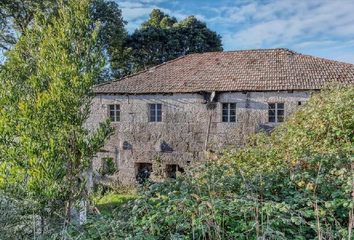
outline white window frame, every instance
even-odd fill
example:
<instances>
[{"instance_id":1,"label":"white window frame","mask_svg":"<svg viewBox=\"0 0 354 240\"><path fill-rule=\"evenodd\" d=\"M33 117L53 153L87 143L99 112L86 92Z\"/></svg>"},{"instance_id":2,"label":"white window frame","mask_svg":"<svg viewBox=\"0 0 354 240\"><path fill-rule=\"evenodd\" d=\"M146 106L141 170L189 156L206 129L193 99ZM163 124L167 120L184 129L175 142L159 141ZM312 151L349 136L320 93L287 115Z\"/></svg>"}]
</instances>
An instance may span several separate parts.
<instances>
[{"instance_id":1,"label":"white window frame","mask_svg":"<svg viewBox=\"0 0 354 240\"><path fill-rule=\"evenodd\" d=\"M279 123L284 122L285 118L285 103L283 102L269 102L268 105L268 122L273 123ZM274 112L274 121L270 121L270 113L269 115L270 110L273 110ZM278 110L283 111L282 117L282 121L279 121L278 111L280 111ZM270 108L270 104L274 104L274 108ZM282 104L283 104L283 107L281 108L277 105Z\"/></svg>"},{"instance_id":2,"label":"white window frame","mask_svg":"<svg viewBox=\"0 0 354 240\"><path fill-rule=\"evenodd\" d=\"M112 123L113 122L120 122L121 113L120 104L112 104L108 105L109 116ZM113 110L112 108L113 106ZM113 116L112 114L113 112Z\"/></svg>"},{"instance_id":3,"label":"white window frame","mask_svg":"<svg viewBox=\"0 0 354 240\"><path fill-rule=\"evenodd\" d=\"M148 105L149 114L148 118L149 116L149 122L162 122L162 104L158 103L152 103ZM152 110L154 110L154 116L152 119ZM157 107L160 106L160 109Z\"/></svg>"},{"instance_id":4,"label":"white window frame","mask_svg":"<svg viewBox=\"0 0 354 240\"><path fill-rule=\"evenodd\" d=\"M224 102L226 103L222 103L222 118L222 122L227 123L236 123L237 121L237 113L236 115L237 111L236 112L237 108L237 104L234 102ZM235 115L234 113L235 120L233 121L231 121L231 110L234 110L232 109L231 108L231 104L234 104L235 108L234 106ZM227 104L227 114L226 112L227 121L224 121L224 104Z\"/></svg>"}]
</instances>

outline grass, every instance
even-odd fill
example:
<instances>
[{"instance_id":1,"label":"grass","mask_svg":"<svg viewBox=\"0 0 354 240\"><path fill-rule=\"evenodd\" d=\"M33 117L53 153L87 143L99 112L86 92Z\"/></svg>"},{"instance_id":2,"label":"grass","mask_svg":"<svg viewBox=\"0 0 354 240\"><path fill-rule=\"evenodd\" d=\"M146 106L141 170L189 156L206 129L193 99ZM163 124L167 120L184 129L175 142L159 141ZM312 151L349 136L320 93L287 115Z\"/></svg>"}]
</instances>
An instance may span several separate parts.
<instances>
[{"instance_id":1,"label":"grass","mask_svg":"<svg viewBox=\"0 0 354 240\"><path fill-rule=\"evenodd\" d=\"M103 196L95 199L96 205L101 214L106 215L110 215L116 209L121 207L126 203L131 200L134 200L137 196L136 194L132 192L126 193L121 193L109 192Z\"/></svg>"}]
</instances>

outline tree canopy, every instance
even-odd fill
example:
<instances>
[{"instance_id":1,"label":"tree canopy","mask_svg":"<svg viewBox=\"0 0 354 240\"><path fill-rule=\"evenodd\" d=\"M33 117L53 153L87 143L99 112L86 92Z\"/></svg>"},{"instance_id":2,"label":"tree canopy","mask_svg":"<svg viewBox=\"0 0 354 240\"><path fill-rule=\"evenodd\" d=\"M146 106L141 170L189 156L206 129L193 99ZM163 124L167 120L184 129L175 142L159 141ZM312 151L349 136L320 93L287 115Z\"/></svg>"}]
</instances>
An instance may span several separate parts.
<instances>
[{"instance_id":1,"label":"tree canopy","mask_svg":"<svg viewBox=\"0 0 354 240\"><path fill-rule=\"evenodd\" d=\"M130 57L123 71L123 72L135 72L176 58L188 54L215 51L222 51L221 36L208 28L206 24L197 19L193 16L190 16L179 22L175 18L168 15L157 9L154 9L151 13L149 18L146 22L142 23L141 27L132 34L127 37L126 45L130 52Z\"/></svg>"},{"instance_id":2,"label":"tree canopy","mask_svg":"<svg viewBox=\"0 0 354 240\"><path fill-rule=\"evenodd\" d=\"M98 41L101 46L103 54L107 61L107 64L114 67L121 64L127 59L127 52L123 45L128 33L125 29L126 22L123 20L121 10L115 1L103 0L92 0L90 3L90 17L93 23L99 23ZM21 35L23 35L32 24L36 13L38 12L47 17L58 14L58 7L57 0L5 0L0 2L0 48L4 52L10 49L17 41ZM100 75L96 81L99 81L106 78L110 78L110 69L109 65L104 73ZM71 1L63 0L63 4L67 4Z\"/></svg>"},{"instance_id":3,"label":"tree canopy","mask_svg":"<svg viewBox=\"0 0 354 240\"><path fill-rule=\"evenodd\" d=\"M160 10L156 9L152 10L149 19L131 34L126 31L125 26L126 23L123 18L121 10L115 1L105 0L92 0L90 3L90 17L93 22L99 23L98 43L100 43L103 55L106 59L107 64L101 74L97 77L96 82L105 81L109 80L113 77L118 78L176 58L191 53L197 53L223 50L220 35L209 29L205 24L193 16L190 16L183 20L179 21L174 17L171 17ZM41 12L42 15L47 17L58 14L58 5L56 0L35 0L31 1L15 0L5 0L0 2L0 49L4 52L9 50L17 41L19 37L25 33L27 29L31 27L36 12ZM64 0L63 3L67 5L70 1Z\"/></svg>"},{"instance_id":4,"label":"tree canopy","mask_svg":"<svg viewBox=\"0 0 354 240\"><path fill-rule=\"evenodd\" d=\"M88 117L92 94L91 93L95 78L99 75L104 64L101 47L98 38L99 28L91 28L95 24L90 16L90 0L73 0L66 4L60 2L57 14L49 17L38 12L32 22L33 26L26 29L15 45L8 53L6 61L0 71L0 145L0 193L5 193L9 198L31 200L36 204L31 210L33 215L42 217L41 230L48 229L42 225L52 224L52 219L56 219L60 222L50 226L55 227L63 226L63 220L70 221L71 217L71 210L78 200L85 198L87 194L85 187L85 171L89 168L92 157L103 145L106 138L110 133L111 129L108 122L103 123L96 131L90 132L85 128L84 123Z\"/></svg>"},{"instance_id":5,"label":"tree canopy","mask_svg":"<svg viewBox=\"0 0 354 240\"><path fill-rule=\"evenodd\" d=\"M111 71L120 67L127 61L129 55L129 51L125 46L125 41L128 36L128 34L125 28L126 23L123 19L121 10L118 5L115 1L99 0L93 0L92 3L91 12L92 20L98 22L100 25L98 36L99 45L100 44L107 61L107 65L104 72L100 76L96 81L106 81L110 79L112 74Z\"/></svg>"},{"instance_id":6,"label":"tree canopy","mask_svg":"<svg viewBox=\"0 0 354 240\"><path fill-rule=\"evenodd\" d=\"M8 50L16 43L19 36L25 33L27 29L32 23L36 12L39 11L44 14L48 15L56 11L57 7L57 0L4 0L0 2L0 48Z\"/></svg>"}]
</instances>

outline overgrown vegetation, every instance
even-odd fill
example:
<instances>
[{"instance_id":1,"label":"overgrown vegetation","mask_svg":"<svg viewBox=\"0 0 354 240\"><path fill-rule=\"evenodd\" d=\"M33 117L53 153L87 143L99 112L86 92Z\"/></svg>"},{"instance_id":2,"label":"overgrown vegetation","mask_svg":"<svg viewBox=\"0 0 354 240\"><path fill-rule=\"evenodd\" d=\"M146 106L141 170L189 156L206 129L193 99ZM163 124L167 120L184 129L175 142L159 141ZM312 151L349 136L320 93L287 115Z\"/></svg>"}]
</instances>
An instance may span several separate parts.
<instances>
[{"instance_id":1,"label":"overgrown vegetation","mask_svg":"<svg viewBox=\"0 0 354 240\"><path fill-rule=\"evenodd\" d=\"M196 167L177 179L155 184L143 184L140 196L110 194L94 200L101 214L92 210L89 220L83 227L72 222L77 204L90 197L85 187L86 182L85 173L89 168L91 158L100 148L111 131L108 123L103 124L96 132L89 133L83 126L88 115L92 84L101 76L104 60L102 53L106 51L117 69L110 69L118 75L144 68L191 52L216 51L221 50L220 38L203 24L192 17L180 22L157 10L153 11L150 18L130 39L134 58L125 71L120 64L129 52L123 46L125 34L120 11L113 2L82 0L58 1L2 1L0 26L5 37L0 44L3 49L8 49L6 60L0 70L0 239L27 238L80 239L352 239L354 195L353 183L354 87L333 87L312 98L308 103L270 135L258 134L251 140L246 148L227 152L219 158ZM103 172L110 174L116 171L110 159ZM146 42L153 43L144 53L138 51ZM113 28L116 40L99 34L111 33ZM11 29L23 33L19 39L15 38ZM29 4L30 8L24 9L19 4ZM49 5L54 8L49 11L44 11Z\"/></svg>"},{"instance_id":2,"label":"overgrown vegetation","mask_svg":"<svg viewBox=\"0 0 354 240\"><path fill-rule=\"evenodd\" d=\"M121 10L116 1L110 0L91 0L89 4L89 12L91 21L99 24L97 40L106 62L105 70L94 80L98 82L111 80L111 78L119 78L146 68L153 66L189 53L198 53L210 51L222 51L221 37L216 33L208 28L205 24L193 16L190 16L179 22L175 18L168 15L157 9L153 9L148 20L141 25L134 33L129 35L125 27L127 22L123 19ZM36 13L39 12L48 18L57 16L61 7L57 0L2 0L0 3L0 53L5 52L12 48L18 41L18 37L24 34L33 25ZM66 5L71 2L68 0L62 0L61 2Z\"/></svg>"},{"instance_id":3,"label":"overgrown vegetation","mask_svg":"<svg viewBox=\"0 0 354 240\"><path fill-rule=\"evenodd\" d=\"M145 193L109 218L98 219L89 225L89 228L101 229L99 235L90 235L88 229L82 239L288 239L353 239L353 168L354 88L349 88L333 88L315 96L295 114L269 136L265 134L257 134L245 149L225 153L221 158L198 167L173 181L145 186Z\"/></svg>"},{"instance_id":4,"label":"overgrown vegetation","mask_svg":"<svg viewBox=\"0 0 354 240\"><path fill-rule=\"evenodd\" d=\"M90 0L73 0L65 6L63 1L58 3L59 8L57 17L48 17L38 13L32 27L23 34L14 48L8 52L8 56L0 72L0 152L0 199L9 209L9 215L17 216L18 222L9 222L5 219L0 225L0 233L5 225L7 232L12 228L14 232L22 232L24 239L40 236L65 228L75 217L74 209L88 199L85 173L89 168L92 157L103 145L105 140L112 130L108 122L103 123L96 131L89 132L83 125L88 117L94 80L101 71L104 63L101 54L101 50L97 42L98 29L94 28L90 16ZM28 211L21 208L21 202L28 203ZM30 230L26 226L25 217L32 223Z\"/></svg>"},{"instance_id":5,"label":"overgrown vegetation","mask_svg":"<svg viewBox=\"0 0 354 240\"><path fill-rule=\"evenodd\" d=\"M107 216L115 213L113 211L121 209L124 205L126 203L130 200L131 200L135 199L137 195L136 194L134 190L130 190L132 191L120 192L122 193L113 191L105 194L102 196L94 198L94 203L101 215L102 214Z\"/></svg>"}]
</instances>

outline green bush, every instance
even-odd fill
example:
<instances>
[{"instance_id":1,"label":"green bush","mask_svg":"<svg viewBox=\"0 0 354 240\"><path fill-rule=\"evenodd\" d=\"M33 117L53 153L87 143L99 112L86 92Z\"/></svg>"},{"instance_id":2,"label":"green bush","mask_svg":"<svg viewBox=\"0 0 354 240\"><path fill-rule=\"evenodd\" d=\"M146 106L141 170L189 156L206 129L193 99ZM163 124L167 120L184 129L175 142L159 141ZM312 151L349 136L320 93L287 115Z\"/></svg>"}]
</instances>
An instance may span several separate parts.
<instances>
[{"instance_id":1,"label":"green bush","mask_svg":"<svg viewBox=\"0 0 354 240\"><path fill-rule=\"evenodd\" d=\"M311 239L315 238L334 239L348 238L350 217L353 210L353 200L351 194L353 190L353 173L351 166L353 159L354 97L354 88L335 88L326 90L315 96L302 108L269 136L262 134L256 135L245 149L226 153L217 161L208 162L174 181L152 185L144 195L131 204L132 210L126 230L133 239Z\"/></svg>"},{"instance_id":2,"label":"green bush","mask_svg":"<svg viewBox=\"0 0 354 240\"><path fill-rule=\"evenodd\" d=\"M102 166L99 170L99 173L103 176L107 175L111 175L117 172L117 169L113 158L109 157L110 158L103 158L102 161Z\"/></svg>"},{"instance_id":3,"label":"green bush","mask_svg":"<svg viewBox=\"0 0 354 240\"><path fill-rule=\"evenodd\" d=\"M174 180L169 180L162 183L143 186L147 192L116 212L110 218L104 217L87 224L83 239L349 239L353 237L350 223L353 219L353 177L352 164L353 160L354 106L354 87L342 88L336 87L317 94L303 107L270 135L261 133L253 137L245 149L226 152L219 160L206 162ZM89 234L94 228L96 236Z\"/></svg>"}]
</instances>

